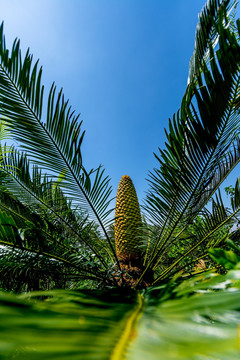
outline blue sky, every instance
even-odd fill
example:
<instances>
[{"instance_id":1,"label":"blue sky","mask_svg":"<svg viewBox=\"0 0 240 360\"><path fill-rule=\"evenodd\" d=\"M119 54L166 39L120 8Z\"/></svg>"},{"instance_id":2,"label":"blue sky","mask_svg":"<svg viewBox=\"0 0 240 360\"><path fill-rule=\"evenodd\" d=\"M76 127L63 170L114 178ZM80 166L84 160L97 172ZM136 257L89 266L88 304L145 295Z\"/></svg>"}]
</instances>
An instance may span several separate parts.
<instances>
[{"instance_id":1,"label":"blue sky","mask_svg":"<svg viewBox=\"0 0 240 360\"><path fill-rule=\"evenodd\" d=\"M206 1L201 0L80 0L0 0L0 20L4 21L7 44L9 48L15 37L21 38L23 54L29 46L36 60L39 58L44 72L43 81L47 90L54 80L58 87L63 87L65 96L70 99L72 106L81 117L86 134L84 145L84 161L88 169L97 167L101 162L112 180L114 195L121 176L125 174L131 176L136 188L140 201L144 198L144 194L148 187L146 179L148 174L157 164L153 155L159 147L163 149L165 139L164 128L168 126L168 119L178 110L187 82L189 61L193 50L195 30L199 13ZM238 173L239 167L229 179L226 185L234 183Z\"/></svg>"}]
</instances>

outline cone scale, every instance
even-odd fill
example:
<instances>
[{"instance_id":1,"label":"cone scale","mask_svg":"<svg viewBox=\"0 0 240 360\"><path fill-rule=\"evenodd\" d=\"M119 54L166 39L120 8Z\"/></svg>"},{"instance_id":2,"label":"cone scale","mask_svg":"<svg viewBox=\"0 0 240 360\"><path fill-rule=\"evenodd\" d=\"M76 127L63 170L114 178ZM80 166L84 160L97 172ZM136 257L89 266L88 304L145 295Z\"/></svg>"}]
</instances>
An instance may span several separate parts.
<instances>
[{"instance_id":1,"label":"cone scale","mask_svg":"<svg viewBox=\"0 0 240 360\"><path fill-rule=\"evenodd\" d=\"M140 225L141 227L141 219L140 208L135 188L132 181L130 177L125 174L120 180L117 192L115 212L115 241L116 253L119 260L123 263L127 263L130 261L135 262L139 262L141 255L141 251L139 247L141 234Z\"/></svg>"}]
</instances>

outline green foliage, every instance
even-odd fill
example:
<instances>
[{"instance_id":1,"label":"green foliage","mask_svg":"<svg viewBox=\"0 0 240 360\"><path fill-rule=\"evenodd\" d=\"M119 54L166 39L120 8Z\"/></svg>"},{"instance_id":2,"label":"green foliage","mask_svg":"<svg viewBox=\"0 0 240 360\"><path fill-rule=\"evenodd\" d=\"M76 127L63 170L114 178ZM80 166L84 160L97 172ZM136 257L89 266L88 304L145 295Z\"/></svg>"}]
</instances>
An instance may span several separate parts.
<instances>
[{"instance_id":1,"label":"green foliage","mask_svg":"<svg viewBox=\"0 0 240 360\"><path fill-rule=\"evenodd\" d=\"M27 295L21 295L17 296L1 293L0 298L0 310L1 314L0 331L1 340L0 349L0 359L27 359L31 360L52 359L72 360L77 359L115 360L152 359L203 359L230 360L239 358L239 334L238 329L240 318L239 312L240 278L239 270L232 270L226 275L218 275L210 272L179 282L177 278L168 283L139 292L118 290L85 292L81 291L60 291L38 292Z\"/></svg>"},{"instance_id":2,"label":"green foliage","mask_svg":"<svg viewBox=\"0 0 240 360\"><path fill-rule=\"evenodd\" d=\"M239 359L240 237L240 230L229 231L239 218L240 204L240 179L234 187L226 189L231 196L231 209L225 207L220 193L213 195L240 159L239 117L240 61L240 21L231 16L231 8L235 11L236 0L209 0L199 17L194 50L189 69L189 81L179 110L169 122L165 149L156 154L157 167L149 174L149 188L143 208L145 212L139 253L143 254L140 273L131 262L122 269L114 245L113 222L108 219L111 213L111 188L109 180L101 166L96 169L87 169L81 151L84 134L82 125L63 96L62 90L57 93L56 86L52 86L45 106L41 81L42 71L27 50L25 58L21 57L19 40L14 41L11 53L7 50L2 25L0 29L0 116L4 116L0 136L10 135L20 144L20 148L0 146L0 288L17 292L41 289L45 290L16 295L4 292L0 294L0 359L90 360L179 359L209 359L224 360ZM208 270L213 264L228 269L227 273L220 275ZM50 290L56 288L95 288L90 291ZM130 281L126 282L134 271L138 276L134 278L135 289L128 288ZM46 120L41 116L46 113Z\"/></svg>"},{"instance_id":3,"label":"green foliage","mask_svg":"<svg viewBox=\"0 0 240 360\"><path fill-rule=\"evenodd\" d=\"M228 250L221 249L215 248L217 249L209 249L209 253L212 258L220 265L227 269L234 269L237 264L240 263L240 256L236 254L231 250L227 251Z\"/></svg>"},{"instance_id":4,"label":"green foliage","mask_svg":"<svg viewBox=\"0 0 240 360\"><path fill-rule=\"evenodd\" d=\"M225 191L227 195L230 195L230 198L234 197L234 192L235 194L234 189L232 185L229 186L224 188Z\"/></svg>"},{"instance_id":5,"label":"green foliage","mask_svg":"<svg viewBox=\"0 0 240 360\"><path fill-rule=\"evenodd\" d=\"M231 249L232 250L226 250L217 248L213 249L209 249L209 253L212 259L218 264L222 266L227 270L236 268L240 268L240 247L236 246L236 244L230 239L228 239L226 243Z\"/></svg>"},{"instance_id":6,"label":"green foliage","mask_svg":"<svg viewBox=\"0 0 240 360\"><path fill-rule=\"evenodd\" d=\"M1 251L2 277L9 271L13 283L22 282L20 288L32 289L32 284L44 284L44 272L53 288L58 281L55 275L62 266L64 275L60 283L60 287L79 286L80 280L106 288L116 286L127 287L132 283L127 281L135 271L135 289L164 282L179 272L190 274L200 261L206 262L206 269L212 265L208 257L208 248L224 246L229 230L240 213L240 182L237 181L231 200L232 209L225 208L220 194L215 195L218 188L240 160L239 137L240 41L240 21L231 16L231 10L235 10L236 0L209 0L199 17L193 54L190 64L188 84L178 111L169 122L169 129L166 133L166 147L155 154L157 166L148 176L149 187L143 208L146 219L140 244L134 244L137 253L142 254L140 269L134 269L135 265L130 263L123 269L117 256L111 231L114 222L109 219L112 212L110 180L101 166L92 169L85 165L82 153L82 145L85 133L80 120L64 97L62 89L57 93L56 85L52 85L45 105L41 81L42 70L29 52L21 56L19 39L14 41L11 52L7 49L2 25L0 29L0 116L4 118L3 131L5 125L12 138L20 147L8 149L2 144L0 151L0 244L7 250ZM56 271L47 272L48 263L51 270L56 265ZM211 210L207 205L210 200L212 204Z\"/></svg>"}]
</instances>

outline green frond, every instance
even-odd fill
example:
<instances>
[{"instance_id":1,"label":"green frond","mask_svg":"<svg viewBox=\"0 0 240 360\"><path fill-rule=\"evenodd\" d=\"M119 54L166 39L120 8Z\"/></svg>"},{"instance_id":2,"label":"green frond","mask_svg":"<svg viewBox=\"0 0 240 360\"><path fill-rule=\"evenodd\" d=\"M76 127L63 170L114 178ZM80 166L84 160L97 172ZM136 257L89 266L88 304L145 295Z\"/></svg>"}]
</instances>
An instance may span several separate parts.
<instances>
[{"instance_id":1,"label":"green frond","mask_svg":"<svg viewBox=\"0 0 240 360\"><path fill-rule=\"evenodd\" d=\"M169 130L167 134L166 150L159 150L160 155L155 155L159 166L150 173L149 181L150 189L147 194L145 205L145 209L154 224L161 228L147 267L151 268L161 255L161 251L173 236L180 222L183 228L192 222L225 178L239 161L239 114L234 105L239 93L240 73L240 49L238 39L238 34L233 33L226 25L225 16L225 6L230 2L224 2L224 6L220 6L217 10L217 17L214 21L214 27L218 42L215 52L211 41L207 41L206 48L210 54L210 59L207 64L203 55L200 60L199 70L189 84L181 104L181 108L169 123ZM203 22L198 30L205 26Z\"/></svg>"},{"instance_id":2,"label":"green frond","mask_svg":"<svg viewBox=\"0 0 240 360\"><path fill-rule=\"evenodd\" d=\"M207 252L210 247L225 246L230 227L239 215L240 201L240 188L238 182L232 199L232 210L226 209L219 194L212 202L212 210L206 206L224 180L240 160L239 113L240 65L240 19L236 23L231 13L237 3L233 0L209 0L200 14L193 55L190 64L188 85L179 110L169 122L169 129L166 133L166 147L155 154L157 166L149 175L149 188L144 206L147 221L137 237L142 245L134 244L141 269L141 275L131 261L122 269L117 254L118 242L107 228L111 212L111 191L110 180L101 166L96 169L87 169L82 156L82 148L85 132L82 128L82 123L60 91L53 84L47 97L47 102L44 108L43 88L41 84L42 70L28 50L24 58L21 57L19 40L14 41L11 53L6 47L2 24L0 28L0 114L4 119L13 139L19 143L24 153L1 146L0 153L0 216L2 220L0 244L9 249L28 252L33 256L41 256L47 261L60 263L76 277L94 279L106 285L119 285L126 275L131 281L135 273L137 287L146 286L164 280L182 270L192 274L197 261L203 261L206 268L212 264ZM134 238L137 232L135 224L130 235ZM126 225L121 224L123 233ZM130 203L125 210L132 208Z\"/></svg>"},{"instance_id":3,"label":"green frond","mask_svg":"<svg viewBox=\"0 0 240 360\"><path fill-rule=\"evenodd\" d=\"M29 253L36 256L42 256L50 261L54 260L59 262L67 268L73 269L75 273L75 277L90 277L98 281L109 281L106 270L104 271L103 265L101 261L102 256L98 250L93 249L94 243L88 247L84 246L88 239L91 240L91 234L94 234L91 223L87 224L85 220L80 218L78 220L78 229L80 228L82 222L81 236L85 238L85 243L79 245L79 236L76 236L76 232L71 231L73 226L77 221L77 219L73 219L70 223L70 216L65 211L61 214L60 219L42 211L45 203L41 202L40 206L31 206L31 204L24 204L15 197L5 191L0 192L0 245L10 248ZM68 232L65 227L62 219L69 223ZM46 206L47 210L51 209L48 202ZM8 179L8 183L14 179ZM64 214L68 216L63 218Z\"/></svg>"},{"instance_id":4,"label":"green frond","mask_svg":"<svg viewBox=\"0 0 240 360\"><path fill-rule=\"evenodd\" d=\"M159 272L159 276L156 277L153 283L157 283L165 278L169 278L182 269L186 269L188 265L193 265L196 261L196 256L193 251L199 250L196 252L199 253L204 257L208 255L208 249L222 245L224 245L229 235L229 232L235 221L236 215L239 215L240 209L240 205L233 211L226 209L223 204L220 193L215 200L212 200L212 211L205 209L202 213L200 226L195 227L194 224L185 229L185 235L182 234L185 246L183 247L183 251L177 254L173 262ZM164 246L157 256L161 256L165 253L170 250L174 241L170 239L169 243ZM176 243L181 241L180 237L177 241L178 235L174 239ZM191 231L194 234L191 236ZM155 265L155 270L158 268ZM189 261L189 256L191 260Z\"/></svg>"},{"instance_id":5,"label":"green frond","mask_svg":"<svg viewBox=\"0 0 240 360\"><path fill-rule=\"evenodd\" d=\"M194 49L192 57L190 61L189 70L189 77L188 81L191 82L194 76L198 73L201 68L202 62L203 59L208 60L209 56L209 44L214 44L212 45L217 46L219 33L217 28L219 19L224 23L225 28L226 28L233 23L234 19L230 19L228 16L236 5L238 1L234 0L229 0L225 1L217 0L209 0L203 8L199 16L199 20L196 31L195 38L195 42Z\"/></svg>"},{"instance_id":6,"label":"green frond","mask_svg":"<svg viewBox=\"0 0 240 360\"><path fill-rule=\"evenodd\" d=\"M15 40L10 54L6 47L2 24L0 31L0 83L1 115L5 117L7 124L11 131L12 136L22 147L39 167L56 179L62 174L61 189L71 198L74 205L79 206L97 220L106 236L104 222L109 214L109 209L111 189L109 185L109 178L105 175L104 170L100 167L96 170L87 171L84 166L82 160L81 148L84 135L82 128L82 121L79 121L79 116L75 116L68 103L64 98L62 90L57 94L55 85L53 84L49 93L46 111L46 120L41 118L43 111L43 88L41 84L42 68L38 69L38 61L33 65L33 59L28 50L23 61L21 57L19 41Z\"/></svg>"},{"instance_id":7,"label":"green frond","mask_svg":"<svg viewBox=\"0 0 240 360\"><path fill-rule=\"evenodd\" d=\"M5 247L0 250L0 287L5 290L19 292L30 291L44 289L48 290L52 287L66 287L67 283L70 279L65 267L61 262L47 258L42 255L37 254L37 255L27 251L20 251L17 249L13 250Z\"/></svg>"},{"instance_id":8,"label":"green frond","mask_svg":"<svg viewBox=\"0 0 240 360\"><path fill-rule=\"evenodd\" d=\"M114 360L159 359L159 355L165 360L203 358L235 360L239 355L239 338L238 334L239 314L239 271L233 270L224 276L211 273L196 276L181 282L177 279L157 287L152 287L142 292L112 290L108 291L47 291L18 296L4 293L0 293L0 303L1 319L0 328L1 342L0 346L1 356L3 360L13 357L17 359L36 360L44 358L49 359L75 360L80 358L101 360L108 359Z\"/></svg>"},{"instance_id":9,"label":"green frond","mask_svg":"<svg viewBox=\"0 0 240 360\"><path fill-rule=\"evenodd\" d=\"M4 149L1 151L2 157L1 172L8 176L2 182L2 186L13 196L34 212L42 215L49 223L53 223L54 227L58 229L58 237L64 240L65 246L67 246L69 234L71 239L69 244L70 248L74 242L78 241L84 248L87 247L92 254L97 256L106 268L106 265L101 254L103 250L99 251L99 247L95 239L91 238L91 234L95 234L91 230L91 223L88 219L88 216L81 212L71 208L71 204L58 186L59 182L52 181L48 176L42 175L37 166L33 166L30 171L30 164L25 155L18 152L12 147L10 153L6 155ZM103 249L107 247L106 243Z\"/></svg>"},{"instance_id":10,"label":"green frond","mask_svg":"<svg viewBox=\"0 0 240 360\"><path fill-rule=\"evenodd\" d=\"M1 141L5 140L4 141L10 137L10 133L6 123L6 120L5 122L3 117L1 120L0 118L0 141Z\"/></svg>"}]
</instances>

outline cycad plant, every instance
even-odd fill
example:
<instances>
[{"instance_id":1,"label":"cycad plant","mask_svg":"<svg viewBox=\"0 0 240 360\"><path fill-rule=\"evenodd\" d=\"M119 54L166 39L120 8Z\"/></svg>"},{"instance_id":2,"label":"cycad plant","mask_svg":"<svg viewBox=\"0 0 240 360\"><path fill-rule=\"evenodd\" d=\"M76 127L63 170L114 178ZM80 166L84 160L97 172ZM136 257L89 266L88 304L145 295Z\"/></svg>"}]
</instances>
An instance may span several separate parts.
<instances>
[{"instance_id":1,"label":"cycad plant","mask_svg":"<svg viewBox=\"0 0 240 360\"><path fill-rule=\"evenodd\" d=\"M115 217L112 212L112 193L109 179L100 165L96 170L87 168L81 152L84 135L82 124L60 92L52 85L44 108L44 89L41 83L42 70L33 61L29 51L22 60L18 39L14 42L11 53L7 50L2 25L0 31L0 113L2 120L0 130L1 141L8 136L17 143L17 147L0 144L0 288L22 293L18 295L0 292L0 359L88 360L181 359L207 359L224 360L239 359L239 300L240 296L239 249L239 230L232 231L232 226L238 218L240 209L240 184L238 179L231 197L231 209L225 207L218 188L240 160L239 116L240 62L240 21L234 19L236 0L209 0L199 16L194 51L191 59L188 83L180 108L170 121L165 148L156 153L156 167L149 175L147 196L141 208L131 178L126 175L121 178L116 198ZM215 267L221 274L208 270Z\"/></svg>"},{"instance_id":2,"label":"cycad plant","mask_svg":"<svg viewBox=\"0 0 240 360\"><path fill-rule=\"evenodd\" d=\"M89 170L84 162L81 151L84 134L81 123L65 99L62 90L58 91L53 83L45 104L44 89L41 83L42 70L28 52L22 59L19 40L15 40L10 53L6 48L2 25L0 31L0 112L11 138L18 144L18 148L1 145L0 200L0 243L3 247L0 259L2 276L7 273L17 280L20 273L26 281L27 289L31 289L31 276L36 277L40 289L47 274L46 265L51 268L50 287L78 287L86 283L90 286L111 287L115 286L141 288L166 281L177 273L189 274L200 260L207 258L208 249L225 242L228 232L240 210L240 189L237 181L232 209L227 209L222 202L220 193L212 198L223 181L240 160L239 144L240 22L233 19L230 11L236 7L236 1L226 0L210 0L200 14L193 54L191 59L188 83L180 108L169 122L169 129L166 133L166 147L155 154L157 166L148 176L149 189L140 214L136 193L130 178L126 175L121 179L116 202L115 225L112 213L110 180L101 166ZM211 198L212 203L211 210L208 203ZM223 226L226 231L219 232ZM20 264L24 264L18 272Z\"/></svg>"}]
</instances>

